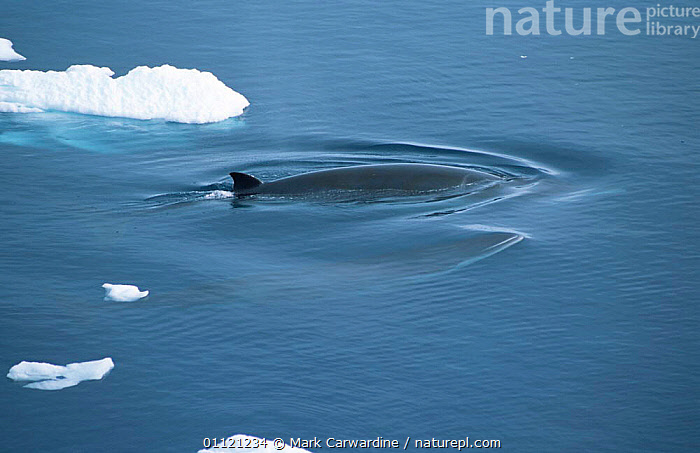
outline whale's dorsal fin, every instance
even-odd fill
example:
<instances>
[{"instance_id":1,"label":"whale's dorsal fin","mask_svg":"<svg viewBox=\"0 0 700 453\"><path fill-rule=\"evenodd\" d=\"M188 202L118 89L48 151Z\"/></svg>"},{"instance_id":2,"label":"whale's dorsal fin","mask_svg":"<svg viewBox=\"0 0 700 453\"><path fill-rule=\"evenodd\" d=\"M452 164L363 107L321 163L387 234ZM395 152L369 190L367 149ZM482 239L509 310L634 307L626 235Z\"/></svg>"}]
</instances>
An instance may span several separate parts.
<instances>
[{"instance_id":1,"label":"whale's dorsal fin","mask_svg":"<svg viewBox=\"0 0 700 453\"><path fill-rule=\"evenodd\" d=\"M233 189L237 192L241 191L245 191L253 189L263 184L260 180L251 175L243 173L237 172L231 172L230 175L234 181L234 185Z\"/></svg>"}]
</instances>

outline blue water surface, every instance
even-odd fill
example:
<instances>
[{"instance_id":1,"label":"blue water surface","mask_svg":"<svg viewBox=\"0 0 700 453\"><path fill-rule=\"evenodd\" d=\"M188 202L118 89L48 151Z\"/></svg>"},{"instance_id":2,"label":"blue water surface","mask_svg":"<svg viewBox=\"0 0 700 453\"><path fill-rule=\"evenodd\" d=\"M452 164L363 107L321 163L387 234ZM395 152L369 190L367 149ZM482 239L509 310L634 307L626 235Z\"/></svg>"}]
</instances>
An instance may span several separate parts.
<instances>
[{"instance_id":1,"label":"blue water surface","mask_svg":"<svg viewBox=\"0 0 700 453\"><path fill-rule=\"evenodd\" d=\"M8 379L0 385L2 451L195 452L204 438L244 433L269 438L281 437L499 439L503 451L697 451L700 447L700 361L698 160L700 87L698 43L688 37L606 36L486 36L484 2L433 1L249 2L214 1L5 2L1 31L28 60L0 65L0 69L65 70L71 63L108 66L121 76L136 66L166 64L209 71L252 102L243 116L207 126L66 114L0 114L0 371L24 360L62 364L112 357L116 367L106 378L56 392L31 391ZM478 169L501 177L499 184L451 196L432 195L370 199L226 198L229 171L246 171L266 180L332 167L389 162L439 163ZM103 302L103 282L135 284L152 292L147 300L134 303ZM572 0L566 7L602 6Z\"/></svg>"}]
</instances>

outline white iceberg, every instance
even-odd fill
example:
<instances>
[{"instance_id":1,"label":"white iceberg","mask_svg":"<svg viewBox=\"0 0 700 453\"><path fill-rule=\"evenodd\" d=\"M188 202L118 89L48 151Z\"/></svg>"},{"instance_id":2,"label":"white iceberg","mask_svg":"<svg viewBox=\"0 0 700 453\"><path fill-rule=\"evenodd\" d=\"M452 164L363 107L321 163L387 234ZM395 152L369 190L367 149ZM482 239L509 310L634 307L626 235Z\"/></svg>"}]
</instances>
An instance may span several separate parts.
<instances>
[{"instance_id":1,"label":"white iceberg","mask_svg":"<svg viewBox=\"0 0 700 453\"><path fill-rule=\"evenodd\" d=\"M245 97L228 87L211 73L192 69L181 69L166 65L152 68L144 66L136 67L124 76L113 78L114 73L110 68L87 65L72 65L66 71L0 70L0 112L13 112L51 110L114 117L122 117L146 120L155 119L184 123L210 123L241 115L249 103Z\"/></svg>"},{"instance_id":2,"label":"white iceberg","mask_svg":"<svg viewBox=\"0 0 700 453\"><path fill-rule=\"evenodd\" d=\"M24 386L26 388L30 388L44 390L57 390L74 386L85 380L101 380L114 366L112 359L108 357L100 360L76 363L72 363L65 366L53 365L53 364L37 362L28 362L24 361L10 368L7 377L16 381L36 381Z\"/></svg>"},{"instance_id":3,"label":"white iceberg","mask_svg":"<svg viewBox=\"0 0 700 453\"><path fill-rule=\"evenodd\" d=\"M26 58L13 50L13 45L12 41L4 38L0 38L0 61L19 61L26 60Z\"/></svg>"},{"instance_id":4,"label":"white iceberg","mask_svg":"<svg viewBox=\"0 0 700 453\"><path fill-rule=\"evenodd\" d=\"M212 453L224 451L228 452L233 451L240 453L271 453L275 452L292 453L311 453L307 450L290 446L284 443L281 439L269 440L247 435L239 434L230 437L225 440L223 445L217 445L216 447L201 449L197 453ZM214 445L214 439L211 439L211 444ZM217 442L222 441L219 438Z\"/></svg>"},{"instance_id":5,"label":"white iceberg","mask_svg":"<svg viewBox=\"0 0 700 453\"><path fill-rule=\"evenodd\" d=\"M34 107L28 107L21 104L8 102L0 102L0 112L28 113L39 113L44 111Z\"/></svg>"},{"instance_id":6,"label":"white iceberg","mask_svg":"<svg viewBox=\"0 0 700 453\"><path fill-rule=\"evenodd\" d=\"M132 285L116 284L105 283L101 286L105 289L105 295L104 300L109 301L126 302L130 302L138 300L148 296L149 292L148 290L142 291L136 286Z\"/></svg>"}]
</instances>

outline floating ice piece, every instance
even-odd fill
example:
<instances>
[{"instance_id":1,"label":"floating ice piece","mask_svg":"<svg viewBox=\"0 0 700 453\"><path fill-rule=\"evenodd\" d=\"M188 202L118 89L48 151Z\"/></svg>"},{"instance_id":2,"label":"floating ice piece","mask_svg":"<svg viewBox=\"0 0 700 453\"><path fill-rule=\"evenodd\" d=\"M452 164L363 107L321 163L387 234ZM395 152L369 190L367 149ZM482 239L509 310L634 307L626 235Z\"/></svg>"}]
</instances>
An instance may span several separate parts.
<instances>
[{"instance_id":1,"label":"floating ice piece","mask_svg":"<svg viewBox=\"0 0 700 453\"><path fill-rule=\"evenodd\" d=\"M0 61L20 61L27 59L13 50L13 45L12 41L4 38L0 38Z\"/></svg>"},{"instance_id":2,"label":"floating ice piece","mask_svg":"<svg viewBox=\"0 0 700 453\"><path fill-rule=\"evenodd\" d=\"M12 105L44 110L53 110L111 117L123 117L139 119L157 119L185 123L210 123L241 115L249 103L245 97L228 87L211 73L192 69L181 69L166 65L152 68L144 66L136 67L123 76L114 78L112 69L87 65L72 65L65 71L0 70L0 111L18 112L23 110Z\"/></svg>"},{"instance_id":3,"label":"floating ice piece","mask_svg":"<svg viewBox=\"0 0 700 453\"><path fill-rule=\"evenodd\" d=\"M7 377L16 381L37 381L26 385L23 387L44 390L57 390L74 386L85 380L101 380L115 365L110 357L99 360L85 362L73 363L63 366L37 362L29 362L23 361L16 365L10 368Z\"/></svg>"},{"instance_id":4,"label":"floating ice piece","mask_svg":"<svg viewBox=\"0 0 700 453\"><path fill-rule=\"evenodd\" d=\"M197 453L211 453L224 451L229 452L234 451L238 453L271 453L275 452L292 453L311 453L307 450L290 446L281 442L281 439L269 440L247 435L239 434L230 437L226 439L223 445L212 448L202 449ZM261 443L266 442L267 447Z\"/></svg>"},{"instance_id":5,"label":"floating ice piece","mask_svg":"<svg viewBox=\"0 0 700 453\"><path fill-rule=\"evenodd\" d=\"M138 300L148 296L149 292L148 290L142 292L137 286L129 285L105 283L101 286L105 289L105 295L104 300L109 301L126 302L130 302Z\"/></svg>"}]
</instances>

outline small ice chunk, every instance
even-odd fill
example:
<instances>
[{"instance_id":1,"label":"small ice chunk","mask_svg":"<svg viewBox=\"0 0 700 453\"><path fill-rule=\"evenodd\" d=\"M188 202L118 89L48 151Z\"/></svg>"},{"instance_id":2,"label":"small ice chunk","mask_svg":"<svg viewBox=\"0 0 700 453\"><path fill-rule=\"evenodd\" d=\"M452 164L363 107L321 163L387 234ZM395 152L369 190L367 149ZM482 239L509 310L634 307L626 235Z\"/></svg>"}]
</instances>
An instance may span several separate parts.
<instances>
[{"instance_id":1,"label":"small ice chunk","mask_svg":"<svg viewBox=\"0 0 700 453\"><path fill-rule=\"evenodd\" d=\"M271 453L275 452L294 453L311 453L307 450L290 446L284 443L281 439L269 440L247 435L239 434L230 437L226 439L223 445L212 448L201 449L197 453L212 453L225 451L227 452L234 451L240 453Z\"/></svg>"},{"instance_id":2,"label":"small ice chunk","mask_svg":"<svg viewBox=\"0 0 700 453\"><path fill-rule=\"evenodd\" d=\"M44 390L57 390L74 386L85 380L101 380L110 370L114 368L114 364L111 358L108 357L100 360L84 362L74 363L62 366L39 362L29 362L23 361L16 365L10 368L7 377L16 381L36 381L24 386L26 388L30 388Z\"/></svg>"},{"instance_id":3,"label":"small ice chunk","mask_svg":"<svg viewBox=\"0 0 700 453\"><path fill-rule=\"evenodd\" d=\"M16 104L35 109L61 111L112 117L122 117L146 120L155 119L185 123L210 123L241 115L249 103L245 97L227 86L211 73L192 69L181 69L168 65L156 67L139 66L120 77L113 78L114 73L110 68L87 65L72 65L66 71L0 70L0 101L7 108L1 111L20 111L7 109L9 104Z\"/></svg>"},{"instance_id":4,"label":"small ice chunk","mask_svg":"<svg viewBox=\"0 0 700 453\"><path fill-rule=\"evenodd\" d=\"M132 285L116 284L105 283L101 286L105 289L105 295L104 300L107 301L130 302L138 300L148 296L149 292L148 290L142 291L136 286Z\"/></svg>"},{"instance_id":5,"label":"small ice chunk","mask_svg":"<svg viewBox=\"0 0 700 453\"><path fill-rule=\"evenodd\" d=\"M0 61L19 61L26 60L26 58L13 50L13 45L12 41L4 38L0 38Z\"/></svg>"}]
</instances>

